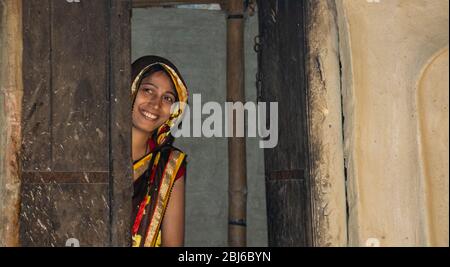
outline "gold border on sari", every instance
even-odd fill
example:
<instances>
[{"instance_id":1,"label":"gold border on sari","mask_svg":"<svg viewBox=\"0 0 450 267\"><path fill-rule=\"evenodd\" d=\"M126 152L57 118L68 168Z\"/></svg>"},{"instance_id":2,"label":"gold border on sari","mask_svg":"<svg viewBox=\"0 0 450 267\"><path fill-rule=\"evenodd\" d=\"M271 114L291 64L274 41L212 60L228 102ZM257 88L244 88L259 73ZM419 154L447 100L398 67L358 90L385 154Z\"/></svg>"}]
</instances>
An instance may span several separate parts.
<instances>
[{"instance_id":1,"label":"gold border on sari","mask_svg":"<svg viewBox=\"0 0 450 267\"><path fill-rule=\"evenodd\" d=\"M150 153L150 154L146 156L142 159L133 165L133 178L135 182L147 169L148 169L151 158L152 160L153 153ZM159 152L156 156L154 163L154 166L159 163L158 162L160 157L160 153Z\"/></svg>"},{"instance_id":2,"label":"gold border on sari","mask_svg":"<svg viewBox=\"0 0 450 267\"><path fill-rule=\"evenodd\" d=\"M157 201L154 213L150 223L145 241L144 246L149 247L154 247L157 240L156 241L160 228L161 224L167 205L175 180L176 175L185 157L185 154L179 151L175 150L170 153L170 154L166 168L161 182L161 186L156 201Z\"/></svg>"},{"instance_id":3,"label":"gold border on sari","mask_svg":"<svg viewBox=\"0 0 450 267\"><path fill-rule=\"evenodd\" d=\"M149 163L153 155L151 152L150 154L146 156L142 159L133 165L133 177L134 181L136 180L145 172L149 165Z\"/></svg>"}]
</instances>

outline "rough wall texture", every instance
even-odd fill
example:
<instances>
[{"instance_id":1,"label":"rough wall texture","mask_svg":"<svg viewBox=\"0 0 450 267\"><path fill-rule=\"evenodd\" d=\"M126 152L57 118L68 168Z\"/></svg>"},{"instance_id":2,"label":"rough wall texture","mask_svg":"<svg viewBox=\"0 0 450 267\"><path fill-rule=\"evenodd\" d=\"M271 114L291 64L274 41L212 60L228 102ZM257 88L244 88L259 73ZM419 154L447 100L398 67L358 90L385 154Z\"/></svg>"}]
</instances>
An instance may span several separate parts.
<instances>
[{"instance_id":1,"label":"rough wall texture","mask_svg":"<svg viewBox=\"0 0 450 267\"><path fill-rule=\"evenodd\" d=\"M22 52L21 1L0 0L0 246L14 246L18 245L18 224L19 192L20 182L18 160L18 152L20 148L20 139L21 133L20 128L22 89L22 77L21 62Z\"/></svg>"},{"instance_id":2,"label":"rough wall texture","mask_svg":"<svg viewBox=\"0 0 450 267\"><path fill-rule=\"evenodd\" d=\"M339 41L336 8L334 0L310 0L307 6L308 21L307 25L308 39L307 66L309 105L310 141L311 173L313 180L313 198L314 246L347 246L346 208L342 126L341 93L339 55Z\"/></svg>"},{"instance_id":3,"label":"rough wall texture","mask_svg":"<svg viewBox=\"0 0 450 267\"><path fill-rule=\"evenodd\" d=\"M223 104L226 100L226 20L225 13L221 11L179 9L169 8L162 9L158 8L141 9L133 9L132 26L132 60L147 54L156 54L166 57L174 62L180 70L187 83L190 93L191 115L192 111L192 94L201 94L202 102L215 101ZM187 153L186 226L186 246L227 246L228 206L228 151L226 138L178 138L175 144ZM258 138L247 138L247 169L248 189L247 212L247 246L267 246L267 233L263 150L258 147ZM246 70L245 85L247 101L256 101L255 75L257 70L256 54L253 50L253 39L258 33L258 24L257 15L246 19L245 34L245 66ZM191 133L194 126L191 120ZM203 115L203 121L208 116Z\"/></svg>"},{"instance_id":4,"label":"rough wall texture","mask_svg":"<svg viewBox=\"0 0 450 267\"><path fill-rule=\"evenodd\" d=\"M435 56L448 47L449 2L445 0L392 0L386 1L336 0L339 16L340 41L343 79L345 155L348 174L349 246L407 246L448 245L448 55Z\"/></svg>"}]
</instances>

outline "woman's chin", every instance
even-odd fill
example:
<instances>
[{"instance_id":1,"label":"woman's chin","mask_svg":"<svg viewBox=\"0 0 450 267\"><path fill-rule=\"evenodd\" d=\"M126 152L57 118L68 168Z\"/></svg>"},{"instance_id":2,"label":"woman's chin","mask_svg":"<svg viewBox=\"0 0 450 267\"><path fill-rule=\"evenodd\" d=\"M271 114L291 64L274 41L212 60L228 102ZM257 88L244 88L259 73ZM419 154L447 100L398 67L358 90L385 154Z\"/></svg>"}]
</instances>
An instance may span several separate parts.
<instances>
[{"instance_id":1,"label":"woman's chin","mask_svg":"<svg viewBox=\"0 0 450 267\"><path fill-rule=\"evenodd\" d=\"M146 120L144 121L139 121L138 123L134 123L134 126L139 129L146 132L150 132L149 133L154 131L158 128L156 123Z\"/></svg>"}]
</instances>

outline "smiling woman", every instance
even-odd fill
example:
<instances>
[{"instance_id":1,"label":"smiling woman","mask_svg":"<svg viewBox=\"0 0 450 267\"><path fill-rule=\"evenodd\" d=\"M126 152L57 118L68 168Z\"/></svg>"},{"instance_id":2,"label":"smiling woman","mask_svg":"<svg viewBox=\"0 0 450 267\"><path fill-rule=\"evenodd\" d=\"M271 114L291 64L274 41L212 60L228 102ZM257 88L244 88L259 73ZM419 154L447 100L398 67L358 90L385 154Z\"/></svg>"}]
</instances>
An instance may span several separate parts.
<instances>
[{"instance_id":1,"label":"smiling woman","mask_svg":"<svg viewBox=\"0 0 450 267\"><path fill-rule=\"evenodd\" d=\"M170 107L176 101L176 94L173 83L169 75L161 65L157 64L149 68L149 70L142 75L142 80L138 89L133 108L133 126L145 133L153 132L157 128L170 118ZM139 152L134 150L133 152Z\"/></svg>"},{"instance_id":2,"label":"smiling woman","mask_svg":"<svg viewBox=\"0 0 450 267\"><path fill-rule=\"evenodd\" d=\"M188 94L185 84L175 66L166 59L155 56L146 56L135 61L132 66L132 96L134 100L132 116L132 149L134 178L133 211L132 218L134 222L132 229L133 246L137 247L144 246L184 246L184 211L185 173L186 155L172 145L174 138L170 131L176 120L182 115L187 103ZM175 102L180 102L175 110L170 109Z\"/></svg>"}]
</instances>

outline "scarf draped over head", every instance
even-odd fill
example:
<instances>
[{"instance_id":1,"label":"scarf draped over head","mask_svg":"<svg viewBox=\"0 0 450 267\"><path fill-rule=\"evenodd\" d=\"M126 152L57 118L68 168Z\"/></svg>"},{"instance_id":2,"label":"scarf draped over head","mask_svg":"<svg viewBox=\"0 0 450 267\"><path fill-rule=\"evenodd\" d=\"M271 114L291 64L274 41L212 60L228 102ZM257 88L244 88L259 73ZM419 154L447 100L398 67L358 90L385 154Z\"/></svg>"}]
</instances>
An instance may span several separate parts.
<instances>
[{"instance_id":1,"label":"scarf draped over head","mask_svg":"<svg viewBox=\"0 0 450 267\"><path fill-rule=\"evenodd\" d=\"M171 114L169 119L164 124L159 127L155 133L156 135L156 145L159 147L170 141L171 134L171 130L178 120L182 118L182 115L186 107L188 100L188 91L184 81L174 64L164 58L156 56L144 56L135 61L132 66L132 80L131 93L133 105L140 85L146 72L153 66L158 65L164 68L167 74L169 74L172 81L175 87L178 99L178 104Z\"/></svg>"}]
</instances>

